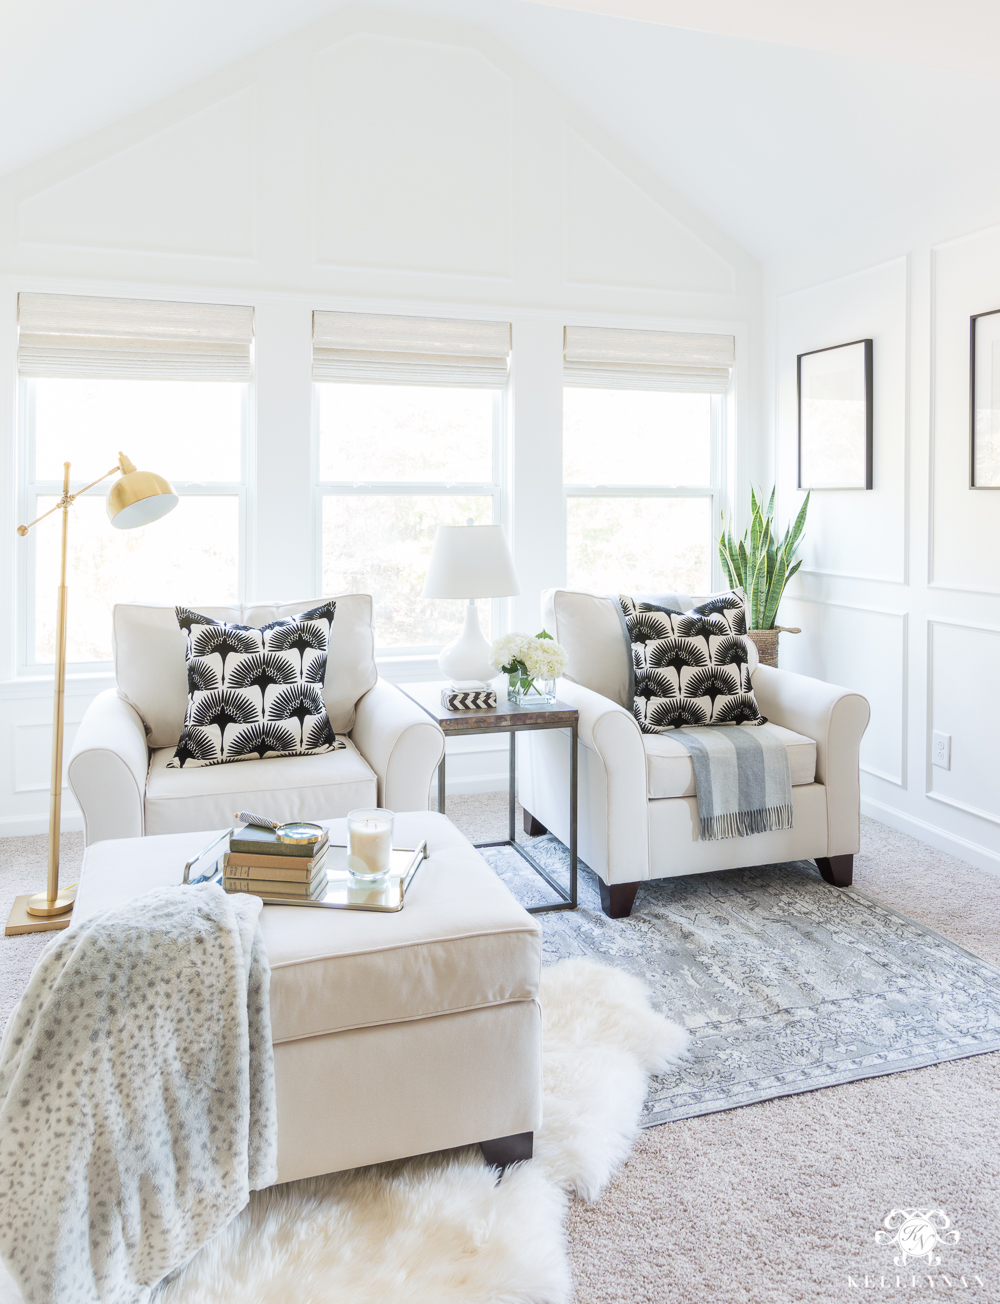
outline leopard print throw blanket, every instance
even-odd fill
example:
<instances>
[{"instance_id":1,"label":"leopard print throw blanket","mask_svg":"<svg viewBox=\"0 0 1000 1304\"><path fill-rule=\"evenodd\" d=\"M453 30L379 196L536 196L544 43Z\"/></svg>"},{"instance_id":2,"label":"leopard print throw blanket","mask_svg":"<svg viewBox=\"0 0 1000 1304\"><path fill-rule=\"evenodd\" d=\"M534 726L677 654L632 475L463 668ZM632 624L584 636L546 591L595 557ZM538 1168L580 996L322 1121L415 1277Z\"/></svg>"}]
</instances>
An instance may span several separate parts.
<instances>
[{"instance_id":1,"label":"leopard print throw blanket","mask_svg":"<svg viewBox=\"0 0 1000 1304\"><path fill-rule=\"evenodd\" d=\"M0 1044L0 1251L27 1304L144 1304L156 1284L181 1265L246 1206L250 1193L276 1181L276 1120L269 1006L270 973L259 923L261 900L250 895L228 896L215 884L160 889L93 917L57 936L44 950Z\"/></svg>"}]
</instances>

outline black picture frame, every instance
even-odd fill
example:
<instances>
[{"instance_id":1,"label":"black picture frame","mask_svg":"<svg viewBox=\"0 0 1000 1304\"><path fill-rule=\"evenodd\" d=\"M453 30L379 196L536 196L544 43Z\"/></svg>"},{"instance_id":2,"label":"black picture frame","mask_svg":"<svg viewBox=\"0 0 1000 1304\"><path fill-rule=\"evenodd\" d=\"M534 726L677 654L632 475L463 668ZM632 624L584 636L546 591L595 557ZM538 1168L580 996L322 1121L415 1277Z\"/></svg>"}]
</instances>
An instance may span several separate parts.
<instances>
[{"instance_id":1,"label":"black picture frame","mask_svg":"<svg viewBox=\"0 0 1000 1304\"><path fill-rule=\"evenodd\" d=\"M803 352L797 355L797 366L798 488L803 489L873 489L874 417L873 373L873 338L853 340L843 344ZM810 432L803 430L803 400L802 383L803 359L857 347L863 345L864 421L864 453L865 465L864 484L841 485L829 484L803 484L803 439L809 440Z\"/></svg>"},{"instance_id":2,"label":"black picture frame","mask_svg":"<svg viewBox=\"0 0 1000 1304\"><path fill-rule=\"evenodd\" d=\"M1000 308L972 315L970 319L970 378L969 423L970 454L969 461L969 489L990 490L1000 489L1000 478L994 483L985 484L977 483L977 415L978 405L976 399L977 378L976 374L977 324L981 319L992 317L1000 317Z\"/></svg>"}]
</instances>

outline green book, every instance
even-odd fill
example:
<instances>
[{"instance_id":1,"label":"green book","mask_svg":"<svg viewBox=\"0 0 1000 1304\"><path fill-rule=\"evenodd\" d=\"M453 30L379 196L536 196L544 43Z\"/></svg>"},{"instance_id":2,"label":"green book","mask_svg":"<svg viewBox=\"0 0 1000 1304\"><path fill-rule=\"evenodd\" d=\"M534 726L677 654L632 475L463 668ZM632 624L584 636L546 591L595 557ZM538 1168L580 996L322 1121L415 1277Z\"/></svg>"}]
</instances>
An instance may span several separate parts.
<instances>
[{"instance_id":1,"label":"green book","mask_svg":"<svg viewBox=\"0 0 1000 1304\"><path fill-rule=\"evenodd\" d=\"M300 843L283 842L278 839L276 832L253 826L248 826L234 832L230 837L229 851L239 854L265 854L313 858L328 842L328 833L325 829L316 842Z\"/></svg>"}]
</instances>

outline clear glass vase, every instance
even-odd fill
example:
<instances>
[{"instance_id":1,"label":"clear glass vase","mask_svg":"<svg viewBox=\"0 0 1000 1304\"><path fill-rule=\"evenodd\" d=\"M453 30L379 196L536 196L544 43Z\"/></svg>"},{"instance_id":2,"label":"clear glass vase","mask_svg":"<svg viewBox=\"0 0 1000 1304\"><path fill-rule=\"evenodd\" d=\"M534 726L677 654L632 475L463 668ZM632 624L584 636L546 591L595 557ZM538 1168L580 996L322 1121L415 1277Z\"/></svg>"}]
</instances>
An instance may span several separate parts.
<instances>
[{"instance_id":1,"label":"clear glass vase","mask_svg":"<svg viewBox=\"0 0 1000 1304\"><path fill-rule=\"evenodd\" d=\"M555 687L556 683L555 679L533 679L515 672L508 675L507 699L509 703L522 706L549 704L556 701Z\"/></svg>"}]
</instances>

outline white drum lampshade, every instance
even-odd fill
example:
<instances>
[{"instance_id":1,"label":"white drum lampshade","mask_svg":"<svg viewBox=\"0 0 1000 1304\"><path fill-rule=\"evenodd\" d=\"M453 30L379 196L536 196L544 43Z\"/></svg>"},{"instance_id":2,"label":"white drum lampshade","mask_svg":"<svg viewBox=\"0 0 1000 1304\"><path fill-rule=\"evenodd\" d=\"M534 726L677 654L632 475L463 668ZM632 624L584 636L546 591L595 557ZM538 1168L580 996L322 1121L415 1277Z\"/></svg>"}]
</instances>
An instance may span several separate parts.
<instances>
[{"instance_id":1,"label":"white drum lampshade","mask_svg":"<svg viewBox=\"0 0 1000 1304\"><path fill-rule=\"evenodd\" d=\"M490 646L480 630L475 599L518 595L520 588L503 527L496 525L477 526L470 519L465 526L438 526L423 592L424 598L467 599L468 604L463 632L443 649L438 661L441 671L452 683L487 682L497 673L490 661Z\"/></svg>"}]
</instances>

